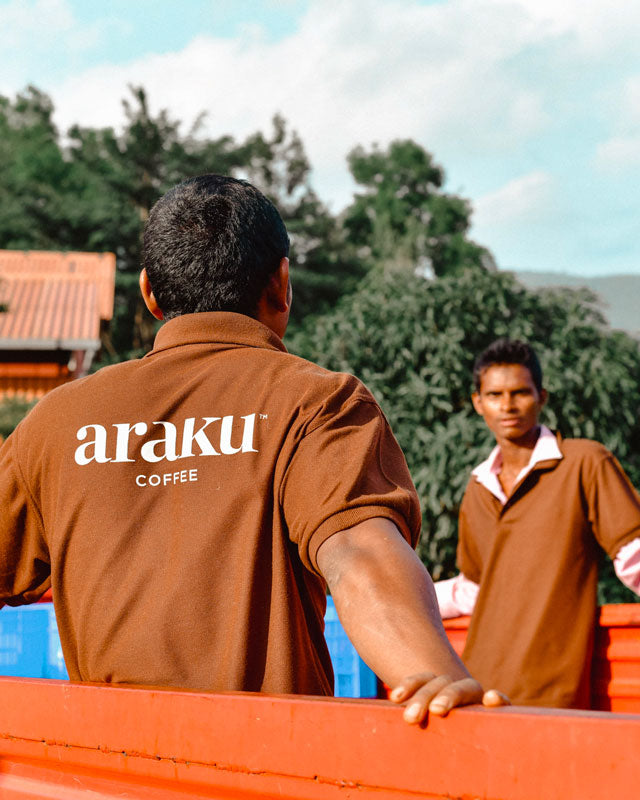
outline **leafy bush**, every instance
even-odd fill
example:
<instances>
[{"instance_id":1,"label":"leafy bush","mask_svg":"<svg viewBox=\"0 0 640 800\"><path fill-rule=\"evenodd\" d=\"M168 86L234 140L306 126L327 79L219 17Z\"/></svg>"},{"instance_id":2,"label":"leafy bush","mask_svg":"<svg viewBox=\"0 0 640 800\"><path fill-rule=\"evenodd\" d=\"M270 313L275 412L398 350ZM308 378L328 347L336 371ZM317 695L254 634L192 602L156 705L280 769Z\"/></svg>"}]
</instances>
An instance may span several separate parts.
<instances>
[{"instance_id":1,"label":"leafy bush","mask_svg":"<svg viewBox=\"0 0 640 800\"><path fill-rule=\"evenodd\" d=\"M529 340L540 355L550 399L542 420L565 436L595 438L614 451L636 486L640 486L640 424L638 420L638 387L640 383L640 350L636 341L624 334L608 331L590 293L567 290L526 290L511 274L469 270L459 275L430 281L414 276L373 272L357 294L345 298L333 312L317 319L293 339L290 349L329 368L354 373L366 383L380 402L404 451L421 500L424 527L419 553L435 580L454 575L458 509L471 469L484 458L495 442L480 417L475 414L470 402L472 365L476 355L501 335ZM636 597L620 587L608 571L600 597L631 600Z\"/></svg>"},{"instance_id":2,"label":"leafy bush","mask_svg":"<svg viewBox=\"0 0 640 800\"><path fill-rule=\"evenodd\" d=\"M5 438L11 433L26 414L35 404L36 401L29 402L20 398L8 398L0 403L0 437Z\"/></svg>"}]
</instances>

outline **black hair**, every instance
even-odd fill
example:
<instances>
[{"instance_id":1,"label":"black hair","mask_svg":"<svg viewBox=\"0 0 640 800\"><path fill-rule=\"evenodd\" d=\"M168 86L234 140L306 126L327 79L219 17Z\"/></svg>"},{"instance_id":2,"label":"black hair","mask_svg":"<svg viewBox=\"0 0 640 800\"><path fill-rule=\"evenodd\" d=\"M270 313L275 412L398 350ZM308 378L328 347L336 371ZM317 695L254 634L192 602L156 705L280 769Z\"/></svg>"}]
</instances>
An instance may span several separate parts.
<instances>
[{"instance_id":1,"label":"black hair","mask_svg":"<svg viewBox=\"0 0 640 800\"><path fill-rule=\"evenodd\" d=\"M145 225L143 261L156 300L166 319L184 314L209 311L229 311L255 316L259 299L270 278L289 251L289 239L283 220L274 205L258 190L246 181L214 174L208 174L191 178L177 185L156 202Z\"/></svg>"},{"instance_id":2,"label":"black hair","mask_svg":"<svg viewBox=\"0 0 640 800\"><path fill-rule=\"evenodd\" d=\"M489 367L500 364L517 364L526 367L529 371L536 389L541 393L543 378L542 369L536 353L528 343L518 340L511 340L507 338L502 338L493 342L476 358L473 369L473 380L476 391L480 391L482 373Z\"/></svg>"}]
</instances>

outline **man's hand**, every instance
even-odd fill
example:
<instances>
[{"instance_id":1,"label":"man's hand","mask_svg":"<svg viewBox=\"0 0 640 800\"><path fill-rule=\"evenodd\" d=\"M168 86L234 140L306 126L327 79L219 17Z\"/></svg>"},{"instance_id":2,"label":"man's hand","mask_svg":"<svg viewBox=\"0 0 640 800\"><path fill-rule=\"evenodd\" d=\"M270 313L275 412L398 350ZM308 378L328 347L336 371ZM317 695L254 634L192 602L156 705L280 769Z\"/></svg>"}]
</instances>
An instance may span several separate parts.
<instances>
[{"instance_id":1,"label":"man's hand","mask_svg":"<svg viewBox=\"0 0 640 800\"><path fill-rule=\"evenodd\" d=\"M504 694L495 690L484 692L480 684L471 677L455 681L445 675L436 676L432 673L422 673L406 677L390 694L390 698L393 702L406 705L403 717L406 722L418 725L425 720L429 712L444 717L453 707L481 703L488 708L511 704L509 700Z\"/></svg>"}]
</instances>

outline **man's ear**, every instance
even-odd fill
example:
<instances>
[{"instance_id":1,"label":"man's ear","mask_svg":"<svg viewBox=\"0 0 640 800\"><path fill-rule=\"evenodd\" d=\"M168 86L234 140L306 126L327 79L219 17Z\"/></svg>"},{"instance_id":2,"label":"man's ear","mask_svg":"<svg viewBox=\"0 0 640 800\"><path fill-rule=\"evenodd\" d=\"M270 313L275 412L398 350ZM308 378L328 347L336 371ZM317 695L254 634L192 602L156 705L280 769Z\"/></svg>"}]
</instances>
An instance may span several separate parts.
<instances>
[{"instance_id":1,"label":"man's ear","mask_svg":"<svg viewBox=\"0 0 640 800\"><path fill-rule=\"evenodd\" d=\"M289 311L292 300L292 294L289 273L289 259L283 256L277 269L271 276L268 284L265 289L266 299L275 312L285 313Z\"/></svg>"},{"instance_id":2,"label":"man's ear","mask_svg":"<svg viewBox=\"0 0 640 800\"><path fill-rule=\"evenodd\" d=\"M257 307L256 318L273 331L281 338L283 338L287 327L292 298L292 294L289 276L289 259L283 256L278 267L271 276L258 301Z\"/></svg>"},{"instance_id":3,"label":"man's ear","mask_svg":"<svg viewBox=\"0 0 640 800\"><path fill-rule=\"evenodd\" d=\"M140 271L139 281L139 285L142 297L147 308L156 319L161 320L164 318L163 312L159 307L154 295L148 276L146 269L144 268Z\"/></svg>"},{"instance_id":4,"label":"man's ear","mask_svg":"<svg viewBox=\"0 0 640 800\"><path fill-rule=\"evenodd\" d=\"M477 392L473 392L471 396L472 403L475 410L479 415L483 416L482 402L480 394Z\"/></svg>"},{"instance_id":5,"label":"man's ear","mask_svg":"<svg viewBox=\"0 0 640 800\"><path fill-rule=\"evenodd\" d=\"M540 406L543 407L546 403L548 399L548 394L547 390L543 388L544 389L541 389L539 394L540 396Z\"/></svg>"}]
</instances>

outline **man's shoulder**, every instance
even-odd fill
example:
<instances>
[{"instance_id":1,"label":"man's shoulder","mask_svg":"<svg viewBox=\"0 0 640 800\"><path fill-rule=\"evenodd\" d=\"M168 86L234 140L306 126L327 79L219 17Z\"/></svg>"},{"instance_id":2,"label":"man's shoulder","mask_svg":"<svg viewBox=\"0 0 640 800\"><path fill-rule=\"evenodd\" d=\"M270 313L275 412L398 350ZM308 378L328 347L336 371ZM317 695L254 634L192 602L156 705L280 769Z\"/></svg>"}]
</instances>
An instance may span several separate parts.
<instances>
[{"instance_id":1,"label":"man's shoulder","mask_svg":"<svg viewBox=\"0 0 640 800\"><path fill-rule=\"evenodd\" d=\"M320 396L334 397L338 395L345 399L350 397L357 400L376 402L371 392L360 379L350 373L331 370L311 361L291 353L279 353L274 355L280 362L281 368L291 373L291 377L295 379L301 393L311 393Z\"/></svg>"},{"instance_id":2,"label":"man's shoulder","mask_svg":"<svg viewBox=\"0 0 640 800\"><path fill-rule=\"evenodd\" d=\"M55 388L42 397L31 410L23 422L29 425L36 425L41 422L45 423L52 418L64 419L77 407L84 407L91 398L101 397L111 389L116 390L121 384L126 375L129 375L139 367L142 359L135 359L102 367L94 373L71 381Z\"/></svg>"},{"instance_id":3,"label":"man's shoulder","mask_svg":"<svg viewBox=\"0 0 640 800\"><path fill-rule=\"evenodd\" d=\"M486 493L490 494L487 488L481 483L473 472L468 479L462 498L462 502L469 502L469 498Z\"/></svg>"},{"instance_id":4,"label":"man's shoulder","mask_svg":"<svg viewBox=\"0 0 640 800\"><path fill-rule=\"evenodd\" d=\"M571 460L579 460L598 461L602 459L611 457L612 453L601 443L594 440L583 438L560 439L560 448L564 458Z\"/></svg>"}]
</instances>

